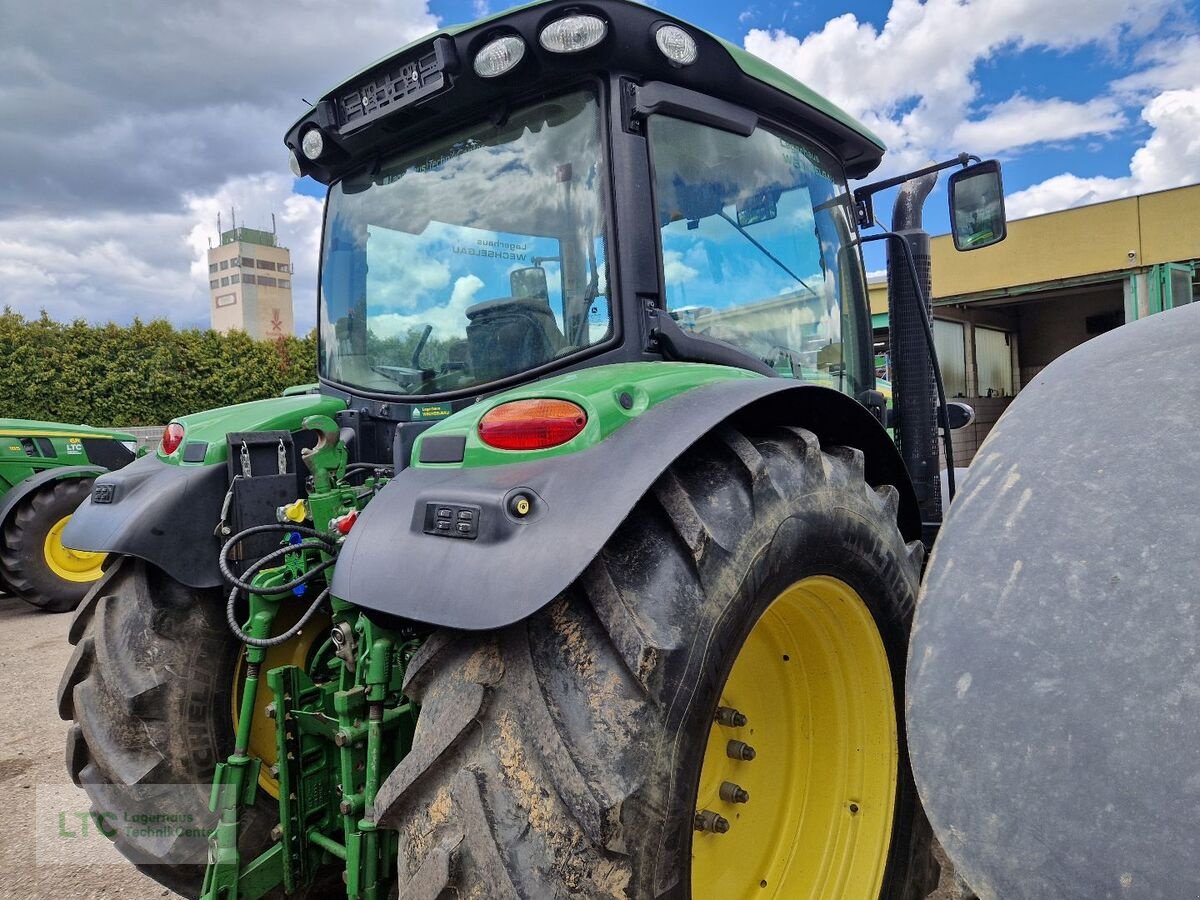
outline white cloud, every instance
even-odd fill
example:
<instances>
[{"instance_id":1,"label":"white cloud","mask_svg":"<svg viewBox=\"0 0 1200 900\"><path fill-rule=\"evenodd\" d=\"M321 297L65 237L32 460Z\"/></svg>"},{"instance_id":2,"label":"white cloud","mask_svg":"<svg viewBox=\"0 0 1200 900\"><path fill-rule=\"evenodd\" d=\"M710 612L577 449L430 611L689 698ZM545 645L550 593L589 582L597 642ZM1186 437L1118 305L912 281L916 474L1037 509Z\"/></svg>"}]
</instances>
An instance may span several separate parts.
<instances>
[{"instance_id":1,"label":"white cloud","mask_svg":"<svg viewBox=\"0 0 1200 900\"><path fill-rule=\"evenodd\" d=\"M954 131L951 140L954 145L969 148L971 152L988 155L1041 143L1068 140L1084 136L1110 134L1124 126L1127 122L1117 103L1112 98L1102 97L1081 103L1059 99L1035 100L1019 94L989 109L983 118L962 122Z\"/></svg>"},{"instance_id":2,"label":"white cloud","mask_svg":"<svg viewBox=\"0 0 1200 900\"><path fill-rule=\"evenodd\" d=\"M667 249L663 253L664 276L668 284L679 284L693 280L699 275L699 271L691 266L684 262L684 254L680 251Z\"/></svg>"},{"instance_id":3,"label":"white cloud","mask_svg":"<svg viewBox=\"0 0 1200 900\"><path fill-rule=\"evenodd\" d=\"M473 273L456 278L449 303L443 306L434 306L413 315L391 313L370 316L370 328L375 335L383 338L403 336L412 330L432 326L432 338L441 340L464 339L467 322L466 310L476 302L476 295L484 286L484 281Z\"/></svg>"},{"instance_id":4,"label":"white cloud","mask_svg":"<svg viewBox=\"0 0 1200 900\"><path fill-rule=\"evenodd\" d=\"M292 178L274 174L231 179L212 194L188 196L181 211L131 214L117 209L84 216L17 215L0 220L0 302L31 316L44 309L55 319L128 322L138 315L143 319L164 318L181 327L207 327L209 294L206 252L210 240L215 240L217 211L228 217L230 205L237 205L243 224L270 228L270 211L275 209L280 244L290 247L296 269L293 284L298 332L305 333L314 324L317 246L320 229L320 203L313 198L292 194Z\"/></svg>"},{"instance_id":5,"label":"white cloud","mask_svg":"<svg viewBox=\"0 0 1200 900\"><path fill-rule=\"evenodd\" d=\"M1082 178L1068 173L1053 177L1009 196L1006 201L1009 217L1016 218L1200 182L1200 86L1191 89L1166 91L1154 98L1143 111L1142 117L1152 129L1150 137L1132 156L1128 176Z\"/></svg>"},{"instance_id":6,"label":"white cloud","mask_svg":"<svg viewBox=\"0 0 1200 900\"><path fill-rule=\"evenodd\" d=\"M1145 67L1141 70L1114 82L1112 87L1117 93L1152 94L1167 90L1191 88L1200 85L1200 34L1187 34L1172 38L1166 36L1148 43L1140 55L1140 61Z\"/></svg>"},{"instance_id":7,"label":"white cloud","mask_svg":"<svg viewBox=\"0 0 1200 900\"><path fill-rule=\"evenodd\" d=\"M1142 33L1154 27L1175 0L1148 0L1133 6L1125 0L1062 0L1056 3L1028 0L895 0L881 30L849 13L830 20L821 30L800 38L780 30L751 30L745 39L746 48L796 77L858 117L881 136L892 150L886 165L889 173L911 168L931 158L964 149L954 145L955 131L968 116L980 91L973 77L977 67L1000 50L1038 48L1068 50L1094 43L1113 45L1126 33Z\"/></svg>"},{"instance_id":8,"label":"white cloud","mask_svg":"<svg viewBox=\"0 0 1200 900\"><path fill-rule=\"evenodd\" d=\"M53 0L37 4L0 0L0 115L7 125L0 147L0 270L5 288L0 300L31 316L43 307L57 318L83 317L95 321L163 316L180 325L208 326L208 291L203 252L216 229L216 211L236 205L240 223L269 228L271 212L277 216L281 241L292 249L297 328L304 331L313 324L319 201L294 194L281 136L306 107L300 98L315 99L361 66L436 28L426 0L362 0L350 8L310 0L254 7L252 19L245 5L229 0L195 6L128 0L118 7Z\"/></svg>"}]
</instances>

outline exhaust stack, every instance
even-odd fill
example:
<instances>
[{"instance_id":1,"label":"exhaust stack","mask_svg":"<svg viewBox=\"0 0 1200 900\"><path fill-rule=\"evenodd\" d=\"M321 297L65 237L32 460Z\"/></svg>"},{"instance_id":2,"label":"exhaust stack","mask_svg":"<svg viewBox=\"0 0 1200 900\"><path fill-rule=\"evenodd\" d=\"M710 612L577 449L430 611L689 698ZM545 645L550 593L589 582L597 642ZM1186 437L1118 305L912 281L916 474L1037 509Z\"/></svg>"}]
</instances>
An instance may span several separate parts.
<instances>
[{"instance_id":1,"label":"exhaust stack","mask_svg":"<svg viewBox=\"0 0 1200 900\"><path fill-rule=\"evenodd\" d=\"M913 255L920 291L913 281L904 253L888 241L887 262L889 301L889 325L891 340L893 405L898 419L896 430L897 442L917 495L927 543L931 541L942 520L937 441L937 397L933 371L918 303L924 302L932 322L931 254L929 234L922 227L923 204L937 182L937 172L932 172L907 181L900 187L893 211L892 230L908 243Z\"/></svg>"}]
</instances>

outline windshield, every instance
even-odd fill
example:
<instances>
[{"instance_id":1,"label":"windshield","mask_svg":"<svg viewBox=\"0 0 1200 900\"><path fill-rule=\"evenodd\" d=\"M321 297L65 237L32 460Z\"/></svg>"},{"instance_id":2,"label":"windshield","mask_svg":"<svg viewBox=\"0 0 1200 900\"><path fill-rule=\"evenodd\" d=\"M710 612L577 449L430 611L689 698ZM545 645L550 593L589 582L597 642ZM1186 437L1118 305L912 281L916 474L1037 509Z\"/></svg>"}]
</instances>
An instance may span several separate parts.
<instances>
[{"instance_id":1,"label":"windshield","mask_svg":"<svg viewBox=\"0 0 1200 900\"><path fill-rule=\"evenodd\" d=\"M657 116L650 119L650 139L654 158L657 211L660 223L667 308L682 328L726 342L765 362L781 375L824 384L855 395L873 385L869 316L860 254L852 236L850 198L835 158L814 145L788 139L761 128L745 137L679 119Z\"/></svg>"},{"instance_id":2,"label":"windshield","mask_svg":"<svg viewBox=\"0 0 1200 900\"><path fill-rule=\"evenodd\" d=\"M590 93L579 92L519 109L382 162L375 172L344 180L330 191L322 259L320 310L320 372L326 379L375 392L420 396L464 390L539 367L608 339L612 328L605 274L605 211L597 100Z\"/></svg>"}]
</instances>

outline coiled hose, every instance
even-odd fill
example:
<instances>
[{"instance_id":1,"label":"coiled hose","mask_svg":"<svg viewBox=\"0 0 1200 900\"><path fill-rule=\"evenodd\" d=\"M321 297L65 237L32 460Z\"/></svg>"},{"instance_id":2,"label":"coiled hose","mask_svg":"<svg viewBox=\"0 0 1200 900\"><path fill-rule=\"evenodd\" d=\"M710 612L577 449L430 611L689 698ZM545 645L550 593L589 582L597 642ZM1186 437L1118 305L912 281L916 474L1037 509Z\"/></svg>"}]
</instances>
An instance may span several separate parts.
<instances>
[{"instance_id":1,"label":"coiled hose","mask_svg":"<svg viewBox=\"0 0 1200 900\"><path fill-rule=\"evenodd\" d=\"M245 633L237 622L235 607L240 593L264 595L281 593L308 583L311 579L334 565L340 545L331 537L308 527L284 524L265 524L248 528L232 536L222 547L218 560L220 570L226 581L233 585L226 605L226 617L228 626L238 639L247 646L265 649L283 644L296 636L330 594L329 587L322 590L298 621L282 634L271 638L255 638ZM290 582L269 587L260 587L251 583L253 576L273 562L291 553L307 549L321 550L332 555ZM235 546L250 537L265 533L295 533L306 539L297 544L282 547L262 557L249 566L241 577L232 571L229 556Z\"/></svg>"}]
</instances>

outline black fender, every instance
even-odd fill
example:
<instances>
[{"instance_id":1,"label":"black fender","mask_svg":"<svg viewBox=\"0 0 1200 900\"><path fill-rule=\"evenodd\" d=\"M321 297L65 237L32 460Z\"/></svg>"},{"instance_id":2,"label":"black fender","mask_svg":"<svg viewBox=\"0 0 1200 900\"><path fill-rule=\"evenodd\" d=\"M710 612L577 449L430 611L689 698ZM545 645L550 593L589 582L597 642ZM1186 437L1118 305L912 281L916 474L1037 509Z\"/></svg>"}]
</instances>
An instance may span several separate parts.
<instances>
[{"instance_id":1,"label":"black fender","mask_svg":"<svg viewBox=\"0 0 1200 900\"><path fill-rule=\"evenodd\" d=\"M155 565L180 582L194 588L212 588L224 584L217 562L220 545L216 530L227 485L227 471L225 465L185 466L168 464L149 453L115 472L107 473L98 478L91 497L75 512L62 535L63 544L74 549L134 556Z\"/></svg>"},{"instance_id":2,"label":"black fender","mask_svg":"<svg viewBox=\"0 0 1200 900\"><path fill-rule=\"evenodd\" d=\"M728 419L744 426L775 424L799 425L814 431L825 445L849 445L864 452L866 480L873 485L892 483L900 493L901 528L907 541L921 537L916 498L898 452L879 422L858 402L831 389L784 379L735 379L693 389L655 406L592 448L542 461L478 468L412 468L401 471L365 509L342 547L332 584L333 594L360 607L440 626L477 630L499 628L525 618L551 601L578 577L662 472L697 440ZM478 536L461 538L427 533L439 507L472 512ZM530 513L519 519L509 508L516 494L525 494L533 501Z\"/></svg>"},{"instance_id":3,"label":"black fender","mask_svg":"<svg viewBox=\"0 0 1200 900\"><path fill-rule=\"evenodd\" d=\"M78 465L76 466L61 466L40 471L19 482L6 492L0 502L0 531L4 528L10 515L22 501L44 486L60 479L75 479L102 475L108 471L105 467L94 465Z\"/></svg>"},{"instance_id":4,"label":"black fender","mask_svg":"<svg viewBox=\"0 0 1200 900\"><path fill-rule=\"evenodd\" d=\"M1200 897L1200 559L1200 480L1197 476L1196 378L1200 368L1200 303L1148 317L1092 339L1052 363L1022 390L980 448L936 541L914 620L907 680L909 753L929 820L957 869L982 898Z\"/></svg>"}]
</instances>

